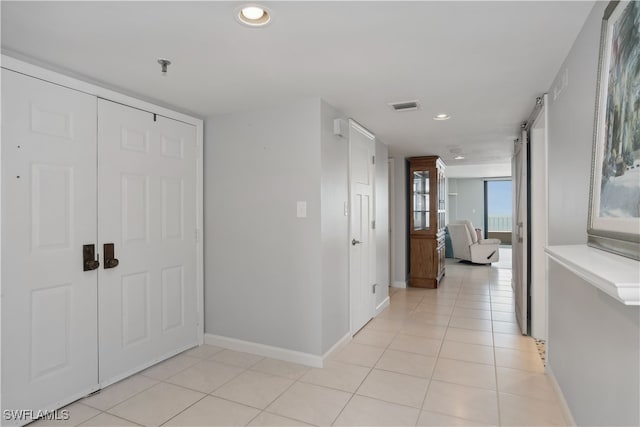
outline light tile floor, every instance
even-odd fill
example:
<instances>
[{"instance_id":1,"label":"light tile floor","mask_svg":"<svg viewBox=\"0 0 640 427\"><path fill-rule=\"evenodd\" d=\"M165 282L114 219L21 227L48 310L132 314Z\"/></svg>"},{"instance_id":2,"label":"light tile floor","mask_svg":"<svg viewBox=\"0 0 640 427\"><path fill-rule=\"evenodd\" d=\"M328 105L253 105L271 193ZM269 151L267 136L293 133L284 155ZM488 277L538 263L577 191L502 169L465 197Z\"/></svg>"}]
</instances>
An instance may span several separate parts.
<instances>
[{"instance_id":1,"label":"light tile floor","mask_svg":"<svg viewBox=\"0 0 640 427\"><path fill-rule=\"evenodd\" d=\"M365 327L320 370L205 345L185 352L69 406L70 416L67 425L101 426L160 425L173 426L223 425L234 426L285 426L308 425L365 426L566 425L550 379L546 376L533 339L519 335L513 311L513 298L510 283L512 270L448 262L445 279L439 289L391 289L391 305ZM33 425L52 425L42 419Z\"/></svg>"}]
</instances>

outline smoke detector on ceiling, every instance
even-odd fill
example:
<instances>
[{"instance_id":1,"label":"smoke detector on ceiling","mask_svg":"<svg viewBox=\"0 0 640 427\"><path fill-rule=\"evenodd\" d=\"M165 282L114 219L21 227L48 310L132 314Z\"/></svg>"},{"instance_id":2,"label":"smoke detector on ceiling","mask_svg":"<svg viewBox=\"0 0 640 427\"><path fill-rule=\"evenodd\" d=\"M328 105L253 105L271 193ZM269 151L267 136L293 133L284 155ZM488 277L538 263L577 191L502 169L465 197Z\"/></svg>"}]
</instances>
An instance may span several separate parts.
<instances>
[{"instance_id":1,"label":"smoke detector on ceiling","mask_svg":"<svg viewBox=\"0 0 640 427\"><path fill-rule=\"evenodd\" d=\"M409 100L411 101L394 102L388 103L389 107L393 109L394 111L398 112L417 111L420 107L418 100Z\"/></svg>"}]
</instances>

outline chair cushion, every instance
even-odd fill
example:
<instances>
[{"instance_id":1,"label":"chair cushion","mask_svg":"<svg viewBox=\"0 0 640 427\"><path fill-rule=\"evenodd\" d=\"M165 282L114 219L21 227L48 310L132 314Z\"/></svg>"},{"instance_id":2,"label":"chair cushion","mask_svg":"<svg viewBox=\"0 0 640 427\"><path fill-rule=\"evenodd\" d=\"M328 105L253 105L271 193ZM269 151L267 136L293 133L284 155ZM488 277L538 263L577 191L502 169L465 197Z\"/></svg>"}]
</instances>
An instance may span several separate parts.
<instances>
[{"instance_id":1,"label":"chair cushion","mask_svg":"<svg viewBox=\"0 0 640 427\"><path fill-rule=\"evenodd\" d=\"M501 244L501 240L499 239L491 238L489 239L483 239L478 241L479 244L484 245L499 245Z\"/></svg>"},{"instance_id":2,"label":"chair cushion","mask_svg":"<svg viewBox=\"0 0 640 427\"><path fill-rule=\"evenodd\" d=\"M465 224L470 235L473 243L477 243L478 241L477 232L476 234L475 228L470 220L462 220L461 222Z\"/></svg>"}]
</instances>

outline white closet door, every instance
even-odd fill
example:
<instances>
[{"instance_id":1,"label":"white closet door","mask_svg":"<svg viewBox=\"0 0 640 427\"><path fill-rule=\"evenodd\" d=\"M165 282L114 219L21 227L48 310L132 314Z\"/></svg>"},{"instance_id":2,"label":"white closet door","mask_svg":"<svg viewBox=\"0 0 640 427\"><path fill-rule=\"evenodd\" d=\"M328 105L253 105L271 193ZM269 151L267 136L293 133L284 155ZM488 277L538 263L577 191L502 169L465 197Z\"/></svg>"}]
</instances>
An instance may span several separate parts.
<instances>
[{"instance_id":1,"label":"white closet door","mask_svg":"<svg viewBox=\"0 0 640 427\"><path fill-rule=\"evenodd\" d=\"M7 70L2 71L2 410L39 410L57 408L97 389L97 270L83 271L83 244L96 244L96 98L85 94ZM28 415L14 423L23 424L31 420ZM5 419L3 424L15 424Z\"/></svg>"},{"instance_id":2,"label":"white closet door","mask_svg":"<svg viewBox=\"0 0 640 427\"><path fill-rule=\"evenodd\" d=\"M116 267L100 269L99 294L100 383L109 383L174 354L197 343L196 268L196 184L196 131L194 126L104 100L98 100L98 141L99 241L102 254L105 244L114 243L115 257L120 261Z\"/></svg>"}]
</instances>

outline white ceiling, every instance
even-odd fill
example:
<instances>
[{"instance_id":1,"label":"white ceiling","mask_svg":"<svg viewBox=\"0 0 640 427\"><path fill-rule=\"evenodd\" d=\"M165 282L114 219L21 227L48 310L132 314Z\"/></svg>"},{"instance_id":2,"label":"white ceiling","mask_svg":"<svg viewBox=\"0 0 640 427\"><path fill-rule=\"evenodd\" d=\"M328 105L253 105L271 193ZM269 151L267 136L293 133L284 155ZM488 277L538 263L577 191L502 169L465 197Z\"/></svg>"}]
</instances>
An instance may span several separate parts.
<instances>
[{"instance_id":1,"label":"white ceiling","mask_svg":"<svg viewBox=\"0 0 640 427\"><path fill-rule=\"evenodd\" d=\"M519 126L532 110L535 98L548 89L594 3L590 1L406 2L393 1L321 2L295 1L262 3L272 11L273 22L260 30L239 25L232 14L241 2L1 2L3 51L27 58L203 117L285 103L301 97L318 95L375 133L397 155L441 155L449 165L508 163ZM419 99L420 111L393 113L387 102ZM167 78L161 76L157 57L172 59ZM452 115L452 120L437 122L431 118L442 111ZM453 161L452 149L466 155L465 161Z\"/></svg>"}]
</instances>

